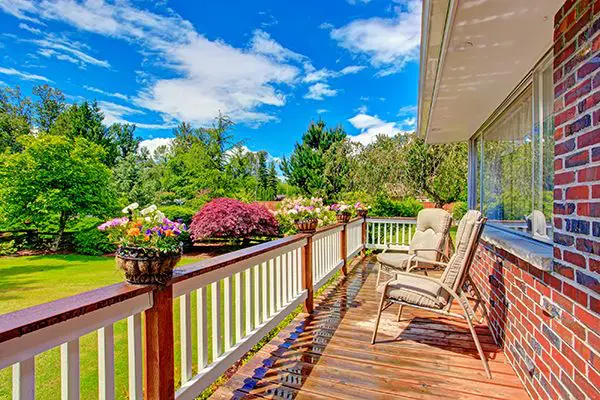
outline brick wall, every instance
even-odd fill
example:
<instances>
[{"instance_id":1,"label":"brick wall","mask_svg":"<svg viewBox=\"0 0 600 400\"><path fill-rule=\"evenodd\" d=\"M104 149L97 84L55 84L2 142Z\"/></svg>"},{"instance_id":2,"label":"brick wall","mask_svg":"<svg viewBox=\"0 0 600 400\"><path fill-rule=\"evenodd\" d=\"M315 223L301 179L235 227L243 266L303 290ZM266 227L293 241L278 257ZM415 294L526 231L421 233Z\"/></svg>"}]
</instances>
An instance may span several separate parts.
<instances>
[{"instance_id":1,"label":"brick wall","mask_svg":"<svg viewBox=\"0 0 600 400\"><path fill-rule=\"evenodd\" d=\"M482 294L489 310L490 326L495 338L533 399L596 399L600 398L600 342L600 318L580 303L568 287L570 280L554 272L545 272L505 251L483 242L479 249L470 273Z\"/></svg>"},{"instance_id":2,"label":"brick wall","mask_svg":"<svg viewBox=\"0 0 600 400\"><path fill-rule=\"evenodd\" d=\"M473 270L474 280L481 289L491 311L490 324L497 340L533 398L549 398L600 399L600 102L600 0L567 0L555 16L554 55L555 134L554 246L554 272L544 272L505 251L484 243L475 259Z\"/></svg>"}]
</instances>

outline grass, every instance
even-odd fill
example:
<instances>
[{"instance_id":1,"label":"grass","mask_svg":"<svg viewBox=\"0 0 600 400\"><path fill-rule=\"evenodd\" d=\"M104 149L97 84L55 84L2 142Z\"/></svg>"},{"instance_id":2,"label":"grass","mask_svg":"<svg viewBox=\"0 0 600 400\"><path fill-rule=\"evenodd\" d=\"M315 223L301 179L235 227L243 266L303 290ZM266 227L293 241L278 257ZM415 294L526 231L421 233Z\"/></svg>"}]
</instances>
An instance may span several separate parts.
<instances>
[{"instance_id":1,"label":"grass","mask_svg":"<svg viewBox=\"0 0 600 400\"><path fill-rule=\"evenodd\" d=\"M51 256L8 257L0 259L0 314L8 313L24 308L58 299L122 281L124 276L117 269L113 258L72 255L57 255ZM60 397L60 350L56 348L36 356L36 399L55 399ZM93 332L80 338L81 399L98 398L97 367L97 333ZM119 321L114 326L115 348L115 377L117 398L127 398L127 321ZM7 399L11 397L12 377L11 367L0 371L0 399ZM174 314L176 330L175 342L176 359L179 360L179 306L176 300ZM180 265L193 262L199 259L185 257L181 260Z\"/></svg>"},{"instance_id":2,"label":"grass","mask_svg":"<svg viewBox=\"0 0 600 400\"><path fill-rule=\"evenodd\" d=\"M116 269L113 258L66 255L62 256L41 256L0 258L0 286L4 289L0 293L0 314L43 303L122 281L122 273ZM56 348L36 356L36 399L54 399L60 397L60 349ZM98 397L97 333L93 332L80 338L80 387L82 399ZM127 324L124 320L114 323L115 362L115 392L118 399L128 399ZM180 329L179 300L174 302L174 333L175 379L176 387L180 386ZM197 358L196 291L191 293L192 360L194 373L198 371ZM247 360L295 317L302 309L298 308L256 345L243 362ZM0 371L0 399L10 398L12 373L11 367ZM207 292L208 323L209 337L211 337L211 289L209 285ZM200 395L202 399L207 398L224 378L220 378L217 382ZM180 265L198 260L198 258L183 258ZM212 345L209 340L208 351L210 360L212 356ZM225 301L221 301L221 316ZM233 298L233 308L237 299ZM335 275L329 282L337 279ZM245 324L244 315L241 324ZM326 284L319 291L325 290Z\"/></svg>"}]
</instances>

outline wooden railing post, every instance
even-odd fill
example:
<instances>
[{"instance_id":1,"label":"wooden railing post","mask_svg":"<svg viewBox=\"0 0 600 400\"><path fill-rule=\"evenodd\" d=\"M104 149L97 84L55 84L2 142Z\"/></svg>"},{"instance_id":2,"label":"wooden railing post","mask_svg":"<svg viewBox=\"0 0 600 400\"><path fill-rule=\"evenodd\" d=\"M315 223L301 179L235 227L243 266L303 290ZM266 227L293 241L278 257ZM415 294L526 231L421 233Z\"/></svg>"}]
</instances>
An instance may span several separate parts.
<instances>
[{"instance_id":1,"label":"wooden railing post","mask_svg":"<svg viewBox=\"0 0 600 400\"><path fill-rule=\"evenodd\" d=\"M340 244L341 242L340 251L340 255L343 262L341 269L343 276L347 276L347 224L345 223L344 222L342 231L340 233L341 237Z\"/></svg>"},{"instance_id":2,"label":"wooden railing post","mask_svg":"<svg viewBox=\"0 0 600 400\"><path fill-rule=\"evenodd\" d=\"M362 228L362 243L363 247L361 251L361 255L363 258L366 254L367 234L367 218L366 215L363 219Z\"/></svg>"},{"instance_id":3,"label":"wooden railing post","mask_svg":"<svg viewBox=\"0 0 600 400\"><path fill-rule=\"evenodd\" d=\"M312 234L307 236L307 242L303 248L302 253L302 282L303 288L307 290L307 297L304 303L304 312L308 313L312 313L314 309L314 291L313 287L312 264L312 258L313 239Z\"/></svg>"},{"instance_id":4,"label":"wooden railing post","mask_svg":"<svg viewBox=\"0 0 600 400\"><path fill-rule=\"evenodd\" d=\"M173 325L173 297L172 285L164 288L158 288L153 291L153 307L145 311L145 331L144 335L145 351L144 364L145 384L144 396L145 400L171 400L175 398L174 375L174 348Z\"/></svg>"}]
</instances>

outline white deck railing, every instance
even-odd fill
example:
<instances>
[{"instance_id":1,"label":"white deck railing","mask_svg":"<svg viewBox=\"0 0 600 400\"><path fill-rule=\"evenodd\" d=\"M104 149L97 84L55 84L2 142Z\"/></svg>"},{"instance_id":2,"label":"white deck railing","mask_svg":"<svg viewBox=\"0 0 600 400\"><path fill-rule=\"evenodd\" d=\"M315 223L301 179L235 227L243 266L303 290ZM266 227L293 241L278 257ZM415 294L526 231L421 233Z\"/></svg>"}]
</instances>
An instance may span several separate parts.
<instances>
[{"instance_id":1,"label":"white deck railing","mask_svg":"<svg viewBox=\"0 0 600 400\"><path fill-rule=\"evenodd\" d=\"M82 336L97 331L98 349L98 373L99 399L115 399L115 365L114 324L127 319L128 339L128 397L133 400L142 399L144 393L149 398L173 395L174 356L173 339L173 305L179 302L180 322L181 386L174 394L177 399L192 399L196 397L299 306L304 303L305 311L312 312L312 294L340 269L344 271L349 259L358 255L364 247L365 228L364 220L359 219L346 223L320 229L314 235L300 234L198 262L176 270L173 278L164 288L132 285L121 283L16 312L0 316L0 369L13 366L13 399L35 399L35 356L60 346L61 396L65 400L80 399L80 358L79 341ZM192 359L194 345L197 351L196 359ZM148 376L142 382L142 370ZM142 321L146 327L142 336ZM143 321L142 312L147 314Z\"/></svg>"},{"instance_id":2,"label":"white deck railing","mask_svg":"<svg viewBox=\"0 0 600 400\"><path fill-rule=\"evenodd\" d=\"M367 218L366 247L370 249L383 249L408 250L409 244L416 227L416 219L404 218Z\"/></svg>"}]
</instances>

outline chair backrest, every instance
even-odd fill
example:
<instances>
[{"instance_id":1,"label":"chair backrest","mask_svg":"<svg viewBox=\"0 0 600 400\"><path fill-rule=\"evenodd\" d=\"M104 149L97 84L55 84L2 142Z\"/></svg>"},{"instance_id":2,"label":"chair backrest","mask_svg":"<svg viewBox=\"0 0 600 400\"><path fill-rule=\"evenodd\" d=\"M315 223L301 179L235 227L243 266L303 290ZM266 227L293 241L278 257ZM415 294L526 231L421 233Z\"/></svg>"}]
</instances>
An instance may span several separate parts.
<instances>
[{"instance_id":1,"label":"chair backrest","mask_svg":"<svg viewBox=\"0 0 600 400\"><path fill-rule=\"evenodd\" d=\"M442 209L434 208L420 210L418 214L416 225L416 231L409 245L409 253L413 253L415 249L435 249L443 252L452 222L452 217L448 212ZM440 261L440 253L433 251L418 252L418 256L430 260Z\"/></svg>"},{"instance_id":2,"label":"chair backrest","mask_svg":"<svg viewBox=\"0 0 600 400\"><path fill-rule=\"evenodd\" d=\"M440 279L447 285L455 290L459 289L467 275L477 249L479 240L487 219L482 217L480 212L475 210L469 210L461 220L457 229L456 242L456 249Z\"/></svg>"}]
</instances>

